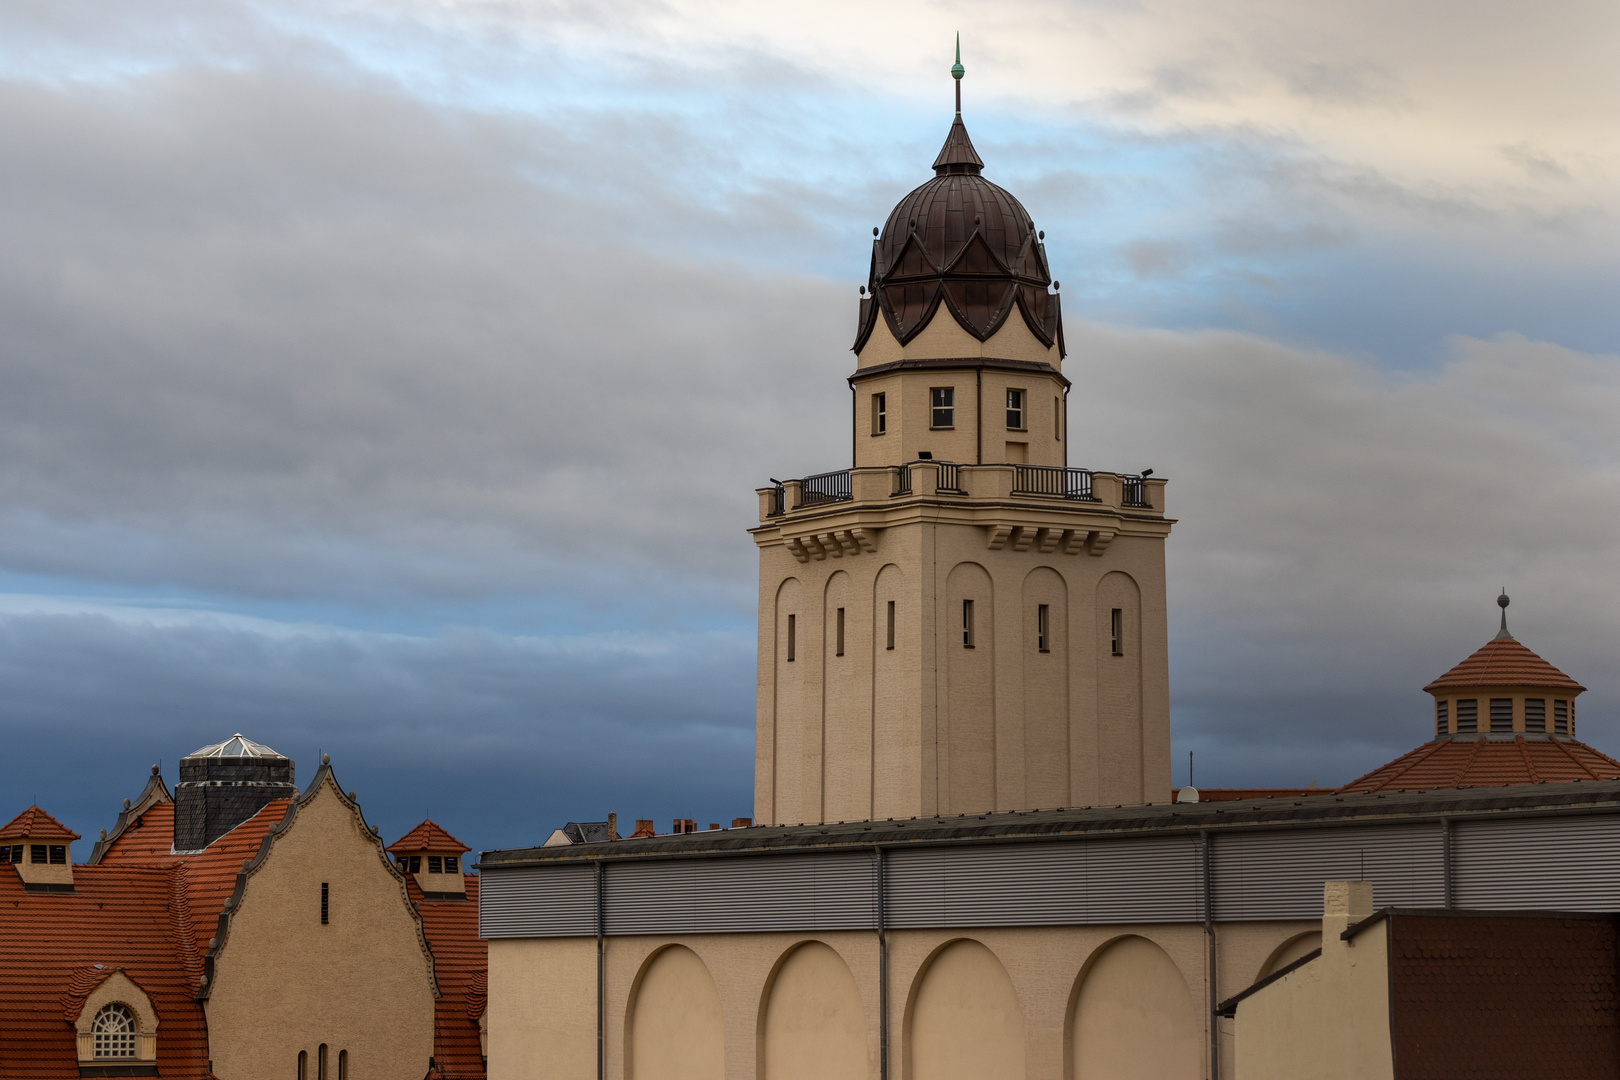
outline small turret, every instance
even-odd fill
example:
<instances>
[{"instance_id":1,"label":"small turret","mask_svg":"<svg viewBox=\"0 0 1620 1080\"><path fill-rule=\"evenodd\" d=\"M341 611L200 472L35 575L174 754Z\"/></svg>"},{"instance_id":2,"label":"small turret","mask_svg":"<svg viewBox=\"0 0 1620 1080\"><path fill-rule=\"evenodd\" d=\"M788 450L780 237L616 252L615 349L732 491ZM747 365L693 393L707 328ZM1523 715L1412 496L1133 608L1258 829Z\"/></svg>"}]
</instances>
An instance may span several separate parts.
<instances>
[{"instance_id":1,"label":"small turret","mask_svg":"<svg viewBox=\"0 0 1620 1080\"><path fill-rule=\"evenodd\" d=\"M464 899L466 892L466 884L462 869L460 856L471 849L432 821L427 819L385 849L392 856L399 871L412 877L426 900Z\"/></svg>"},{"instance_id":2,"label":"small turret","mask_svg":"<svg viewBox=\"0 0 1620 1080\"><path fill-rule=\"evenodd\" d=\"M70 846L79 837L37 806L32 806L20 814L0 830L0 863L10 863L23 882L26 892L74 892L74 883Z\"/></svg>"},{"instance_id":3,"label":"small turret","mask_svg":"<svg viewBox=\"0 0 1620 1080\"><path fill-rule=\"evenodd\" d=\"M174 851L200 851L251 817L276 798L297 798L293 762L265 745L254 742L237 733L225 741L200 748L180 760L180 781L175 789Z\"/></svg>"}]
</instances>

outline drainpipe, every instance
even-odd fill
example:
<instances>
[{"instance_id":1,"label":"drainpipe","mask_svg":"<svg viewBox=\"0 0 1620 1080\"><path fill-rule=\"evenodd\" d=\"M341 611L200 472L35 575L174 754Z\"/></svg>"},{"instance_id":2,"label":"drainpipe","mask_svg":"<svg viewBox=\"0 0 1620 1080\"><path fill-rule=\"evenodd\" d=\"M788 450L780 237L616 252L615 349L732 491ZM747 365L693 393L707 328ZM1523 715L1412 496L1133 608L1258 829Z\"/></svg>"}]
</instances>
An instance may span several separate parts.
<instances>
[{"instance_id":1,"label":"drainpipe","mask_svg":"<svg viewBox=\"0 0 1620 1080\"><path fill-rule=\"evenodd\" d=\"M605 1080L605 920L604 863L599 860L595 862L596 906L597 984L597 1080Z\"/></svg>"},{"instance_id":2,"label":"drainpipe","mask_svg":"<svg viewBox=\"0 0 1620 1080\"><path fill-rule=\"evenodd\" d=\"M1203 869L1203 892L1204 924L1207 946L1207 995L1209 1035L1209 1080L1219 1080L1220 1060L1217 972L1217 949L1213 917L1214 895L1213 864L1210 833L1206 830L1200 832Z\"/></svg>"},{"instance_id":3,"label":"drainpipe","mask_svg":"<svg viewBox=\"0 0 1620 1080\"><path fill-rule=\"evenodd\" d=\"M880 1080L889 1080L889 987L886 938L883 847L874 845L876 877L876 927L879 956L880 1055Z\"/></svg>"},{"instance_id":4,"label":"drainpipe","mask_svg":"<svg viewBox=\"0 0 1620 1080\"><path fill-rule=\"evenodd\" d=\"M983 465L983 427L982 366L975 369L976 379L976 426L977 430L976 439L976 463Z\"/></svg>"}]
</instances>

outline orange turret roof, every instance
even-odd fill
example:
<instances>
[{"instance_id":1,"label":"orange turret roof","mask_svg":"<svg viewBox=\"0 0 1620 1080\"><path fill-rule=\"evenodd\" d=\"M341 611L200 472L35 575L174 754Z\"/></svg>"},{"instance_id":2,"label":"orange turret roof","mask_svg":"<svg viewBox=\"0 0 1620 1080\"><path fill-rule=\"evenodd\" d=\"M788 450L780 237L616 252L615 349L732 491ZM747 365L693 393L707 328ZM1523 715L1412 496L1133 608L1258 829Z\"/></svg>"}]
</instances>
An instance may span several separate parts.
<instances>
[{"instance_id":1,"label":"orange turret roof","mask_svg":"<svg viewBox=\"0 0 1620 1080\"><path fill-rule=\"evenodd\" d=\"M390 854L452 851L460 853L471 850L470 846L465 845L431 820L425 820L385 849Z\"/></svg>"},{"instance_id":2,"label":"orange turret roof","mask_svg":"<svg viewBox=\"0 0 1620 1080\"><path fill-rule=\"evenodd\" d=\"M1577 695L1586 689L1512 637L1498 636L1424 688L1426 692L1434 693L1453 688L1528 686L1562 689Z\"/></svg>"},{"instance_id":3,"label":"orange turret roof","mask_svg":"<svg viewBox=\"0 0 1620 1080\"><path fill-rule=\"evenodd\" d=\"M1620 779L1620 762L1583 743L1568 739L1528 738L1520 734L1511 739L1442 739L1429 742L1338 789L1339 793L1368 793L1399 790L1414 791L1438 788L1489 787L1581 780Z\"/></svg>"},{"instance_id":4,"label":"orange turret roof","mask_svg":"<svg viewBox=\"0 0 1620 1080\"><path fill-rule=\"evenodd\" d=\"M81 837L59 823L45 811L36 805L28 808L0 829L0 840L35 839L62 839L71 842Z\"/></svg>"}]
</instances>

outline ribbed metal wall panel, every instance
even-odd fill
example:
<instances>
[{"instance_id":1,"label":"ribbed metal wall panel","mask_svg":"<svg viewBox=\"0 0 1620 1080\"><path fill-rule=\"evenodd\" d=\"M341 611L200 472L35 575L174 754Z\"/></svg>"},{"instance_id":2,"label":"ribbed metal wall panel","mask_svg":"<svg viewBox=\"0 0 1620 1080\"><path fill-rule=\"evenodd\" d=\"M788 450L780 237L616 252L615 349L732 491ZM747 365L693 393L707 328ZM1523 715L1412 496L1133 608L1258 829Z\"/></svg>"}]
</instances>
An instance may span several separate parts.
<instances>
[{"instance_id":1,"label":"ribbed metal wall panel","mask_svg":"<svg viewBox=\"0 0 1620 1080\"><path fill-rule=\"evenodd\" d=\"M1620 814L1543 819L1458 822L1453 827L1453 900L1456 907L1467 909L1543 909L1609 912L1620 911Z\"/></svg>"},{"instance_id":2,"label":"ribbed metal wall panel","mask_svg":"<svg viewBox=\"0 0 1620 1080\"><path fill-rule=\"evenodd\" d=\"M885 860L886 925L898 928L954 926L1009 926L1198 921L1202 919L1202 865L1198 838L1191 836L1120 840L1049 843L889 851Z\"/></svg>"},{"instance_id":3,"label":"ribbed metal wall panel","mask_svg":"<svg viewBox=\"0 0 1620 1080\"><path fill-rule=\"evenodd\" d=\"M717 933L780 930L863 929L875 927L876 883L875 856L870 852L740 857L608 864L606 872L606 925L609 934Z\"/></svg>"},{"instance_id":4,"label":"ribbed metal wall panel","mask_svg":"<svg viewBox=\"0 0 1620 1080\"><path fill-rule=\"evenodd\" d=\"M1285 918L1318 919L1322 916L1323 882L1330 880L1372 880L1375 905L1440 907L1444 899L1443 837L1439 823L1216 834L1213 844L1215 918L1222 921Z\"/></svg>"},{"instance_id":5,"label":"ribbed metal wall panel","mask_svg":"<svg viewBox=\"0 0 1620 1080\"><path fill-rule=\"evenodd\" d=\"M596 933L595 870L592 865L576 863L500 870L486 868L479 876L479 933L482 938L591 936Z\"/></svg>"}]
</instances>

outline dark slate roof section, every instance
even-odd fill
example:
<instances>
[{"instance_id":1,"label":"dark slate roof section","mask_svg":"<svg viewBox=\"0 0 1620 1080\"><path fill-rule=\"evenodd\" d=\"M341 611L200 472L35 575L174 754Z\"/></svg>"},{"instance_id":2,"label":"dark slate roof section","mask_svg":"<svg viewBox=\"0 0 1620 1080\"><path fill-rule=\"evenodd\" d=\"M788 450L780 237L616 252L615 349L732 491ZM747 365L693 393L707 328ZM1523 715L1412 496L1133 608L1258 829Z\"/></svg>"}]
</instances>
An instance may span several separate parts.
<instances>
[{"instance_id":1,"label":"dark slate roof section","mask_svg":"<svg viewBox=\"0 0 1620 1080\"><path fill-rule=\"evenodd\" d=\"M1292 828L1377 823L1512 813L1547 814L1620 810L1620 780L1489 788L1450 789L1144 806L1042 810L948 817L786 826L764 826L551 847L535 847L480 852L479 867L493 869L595 859L629 859L870 848L874 844L940 846L965 843L1052 840L1081 837L1274 827Z\"/></svg>"},{"instance_id":2,"label":"dark slate roof section","mask_svg":"<svg viewBox=\"0 0 1620 1080\"><path fill-rule=\"evenodd\" d=\"M563 831L574 845L605 842L617 839L610 828L610 822L569 822L563 827Z\"/></svg>"}]
</instances>

